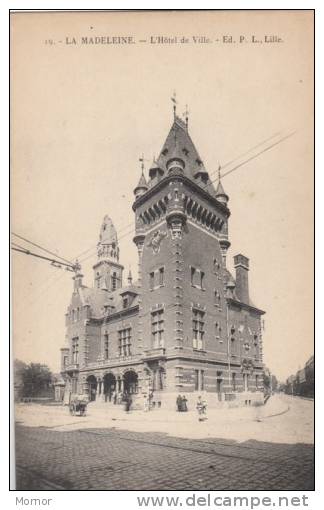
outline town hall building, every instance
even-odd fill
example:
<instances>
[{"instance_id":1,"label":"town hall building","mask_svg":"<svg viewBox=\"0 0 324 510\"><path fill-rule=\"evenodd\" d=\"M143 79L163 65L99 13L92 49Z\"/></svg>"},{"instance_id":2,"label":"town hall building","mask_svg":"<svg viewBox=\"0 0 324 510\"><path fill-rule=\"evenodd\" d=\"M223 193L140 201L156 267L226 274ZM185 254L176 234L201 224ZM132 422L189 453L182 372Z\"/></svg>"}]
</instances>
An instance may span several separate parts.
<instances>
[{"instance_id":1,"label":"town hall building","mask_svg":"<svg viewBox=\"0 0 324 510\"><path fill-rule=\"evenodd\" d=\"M240 253L234 257L235 277L227 270L227 252L230 245L228 230L230 211L228 206L229 198L225 192L219 175L218 186L214 186L188 132L188 124L174 114L174 121L159 156L150 169L146 179L143 171L134 193L135 236L133 240L138 250L138 281L133 281L130 272L125 279L116 229L110 216L105 216L101 225L97 253L97 261L93 267L93 287L84 286L81 272L75 273L73 294L66 313L67 347L61 348L61 372L65 382L65 402L74 394L86 394L90 400L111 403L116 394L131 394L134 408L141 408L148 394L153 408L175 408L177 394L187 397L189 408L193 409L200 394L211 407L251 403L263 400L263 378L261 317L265 313L251 302L248 283L249 259Z\"/></svg>"}]
</instances>

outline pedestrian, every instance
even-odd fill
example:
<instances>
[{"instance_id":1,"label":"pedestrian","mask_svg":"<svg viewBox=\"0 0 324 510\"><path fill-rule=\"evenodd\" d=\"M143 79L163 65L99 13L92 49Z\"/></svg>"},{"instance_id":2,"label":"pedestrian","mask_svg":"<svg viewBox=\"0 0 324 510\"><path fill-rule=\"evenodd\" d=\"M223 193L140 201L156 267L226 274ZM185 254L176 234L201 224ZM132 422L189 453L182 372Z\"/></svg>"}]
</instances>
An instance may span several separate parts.
<instances>
[{"instance_id":1,"label":"pedestrian","mask_svg":"<svg viewBox=\"0 0 324 510\"><path fill-rule=\"evenodd\" d=\"M117 393L115 390L113 393L113 402L115 406L117 403Z\"/></svg>"},{"instance_id":2,"label":"pedestrian","mask_svg":"<svg viewBox=\"0 0 324 510\"><path fill-rule=\"evenodd\" d=\"M196 407L198 412L198 419L199 421L203 421L207 419L206 414L207 409L207 405L206 401L202 400L202 397L200 396L199 395Z\"/></svg>"},{"instance_id":3,"label":"pedestrian","mask_svg":"<svg viewBox=\"0 0 324 510\"><path fill-rule=\"evenodd\" d=\"M148 392L143 394L143 406L144 412L148 412L150 409L150 393Z\"/></svg>"},{"instance_id":4,"label":"pedestrian","mask_svg":"<svg viewBox=\"0 0 324 510\"><path fill-rule=\"evenodd\" d=\"M183 411L182 410L182 398L180 394L179 394L176 400L177 410L179 412Z\"/></svg>"},{"instance_id":5,"label":"pedestrian","mask_svg":"<svg viewBox=\"0 0 324 510\"><path fill-rule=\"evenodd\" d=\"M187 399L184 394L182 397L182 412L187 412L188 410L187 403Z\"/></svg>"},{"instance_id":6,"label":"pedestrian","mask_svg":"<svg viewBox=\"0 0 324 510\"><path fill-rule=\"evenodd\" d=\"M131 407L132 401L131 396L128 394L126 394L124 398L125 404L125 411L128 412L129 412Z\"/></svg>"}]
</instances>

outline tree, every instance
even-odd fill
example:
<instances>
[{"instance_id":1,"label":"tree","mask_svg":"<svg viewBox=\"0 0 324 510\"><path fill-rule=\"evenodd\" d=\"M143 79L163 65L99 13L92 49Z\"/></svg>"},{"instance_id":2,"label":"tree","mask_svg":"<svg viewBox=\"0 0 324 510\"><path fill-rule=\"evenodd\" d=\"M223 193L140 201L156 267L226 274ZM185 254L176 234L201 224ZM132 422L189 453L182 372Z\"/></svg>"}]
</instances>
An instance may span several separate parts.
<instances>
[{"instance_id":1,"label":"tree","mask_svg":"<svg viewBox=\"0 0 324 510\"><path fill-rule=\"evenodd\" d=\"M272 382L272 390L275 391L277 390L278 386L278 381L276 376L274 375L271 376Z\"/></svg>"},{"instance_id":2,"label":"tree","mask_svg":"<svg viewBox=\"0 0 324 510\"><path fill-rule=\"evenodd\" d=\"M276 391L276 390L278 386L278 381L276 376L272 374L271 374L270 370L266 367L264 367L263 378L263 383L265 392L267 393L271 391Z\"/></svg>"},{"instance_id":3,"label":"tree","mask_svg":"<svg viewBox=\"0 0 324 510\"><path fill-rule=\"evenodd\" d=\"M23 387L23 396L27 397L31 397L40 396L49 389L50 385L52 381L52 374L50 370L47 365L36 363L31 363L23 367L21 371L21 375Z\"/></svg>"}]
</instances>

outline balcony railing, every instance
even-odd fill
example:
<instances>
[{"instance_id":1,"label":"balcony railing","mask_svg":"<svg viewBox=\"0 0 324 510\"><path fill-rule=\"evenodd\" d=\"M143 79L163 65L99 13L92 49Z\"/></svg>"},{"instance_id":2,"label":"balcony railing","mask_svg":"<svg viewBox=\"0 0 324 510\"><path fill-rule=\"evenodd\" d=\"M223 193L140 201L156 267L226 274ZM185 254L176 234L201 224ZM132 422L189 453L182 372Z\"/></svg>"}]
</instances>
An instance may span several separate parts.
<instances>
[{"instance_id":1,"label":"balcony railing","mask_svg":"<svg viewBox=\"0 0 324 510\"><path fill-rule=\"evenodd\" d=\"M165 348L161 347L157 348L156 348L145 350L144 350L143 354L143 358L146 359L151 359L156 358L165 357Z\"/></svg>"},{"instance_id":2,"label":"balcony railing","mask_svg":"<svg viewBox=\"0 0 324 510\"><path fill-rule=\"evenodd\" d=\"M86 363L85 367L88 368L95 368L99 366L108 366L112 365L113 366L119 363L124 362L128 362L133 363L131 362L139 361L139 355L137 354L132 354L127 356L123 355L118 355L113 357L109 357L105 359L99 359L96 361Z\"/></svg>"},{"instance_id":3,"label":"balcony railing","mask_svg":"<svg viewBox=\"0 0 324 510\"><path fill-rule=\"evenodd\" d=\"M71 363L73 364L69 364L64 367L64 370L67 371L78 370L79 368L79 364L77 363Z\"/></svg>"}]
</instances>

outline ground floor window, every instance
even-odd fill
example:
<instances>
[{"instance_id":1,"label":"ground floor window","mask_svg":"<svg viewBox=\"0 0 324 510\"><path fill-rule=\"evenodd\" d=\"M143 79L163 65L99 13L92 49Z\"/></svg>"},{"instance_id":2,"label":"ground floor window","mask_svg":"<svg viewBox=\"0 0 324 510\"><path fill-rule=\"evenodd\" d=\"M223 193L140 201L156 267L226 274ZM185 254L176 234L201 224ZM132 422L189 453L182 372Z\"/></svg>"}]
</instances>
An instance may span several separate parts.
<instances>
[{"instance_id":1,"label":"ground floor window","mask_svg":"<svg viewBox=\"0 0 324 510\"><path fill-rule=\"evenodd\" d=\"M203 391L204 389L204 370L195 369L195 391Z\"/></svg>"},{"instance_id":2,"label":"ground floor window","mask_svg":"<svg viewBox=\"0 0 324 510\"><path fill-rule=\"evenodd\" d=\"M244 391L248 391L249 389L249 374L243 374L243 383Z\"/></svg>"},{"instance_id":3,"label":"ground floor window","mask_svg":"<svg viewBox=\"0 0 324 510\"><path fill-rule=\"evenodd\" d=\"M232 372L232 390L235 391L236 391L236 373L234 372Z\"/></svg>"}]
</instances>

